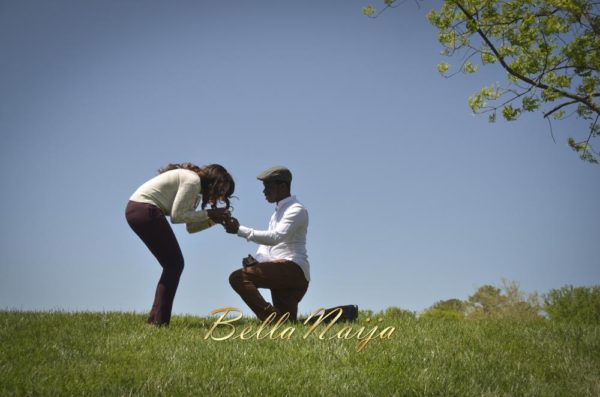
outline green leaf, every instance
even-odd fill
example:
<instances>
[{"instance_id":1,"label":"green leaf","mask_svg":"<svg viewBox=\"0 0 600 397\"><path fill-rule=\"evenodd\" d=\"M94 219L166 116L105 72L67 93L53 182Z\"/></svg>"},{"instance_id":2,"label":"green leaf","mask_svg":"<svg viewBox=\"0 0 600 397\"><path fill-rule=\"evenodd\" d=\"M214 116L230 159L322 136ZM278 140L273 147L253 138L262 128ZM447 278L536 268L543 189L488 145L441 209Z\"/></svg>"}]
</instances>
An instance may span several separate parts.
<instances>
[{"instance_id":1,"label":"green leaf","mask_svg":"<svg viewBox=\"0 0 600 397\"><path fill-rule=\"evenodd\" d=\"M485 87L481 88L480 93L484 98L489 99L495 100L502 96L502 93L500 89L494 84L493 84L488 87Z\"/></svg>"},{"instance_id":2,"label":"green leaf","mask_svg":"<svg viewBox=\"0 0 600 397\"><path fill-rule=\"evenodd\" d=\"M478 28L477 23L473 20L468 20L466 26L467 30L471 33L475 33L476 32Z\"/></svg>"},{"instance_id":3,"label":"green leaf","mask_svg":"<svg viewBox=\"0 0 600 397\"><path fill-rule=\"evenodd\" d=\"M513 121L517 119L519 114L519 109L516 109L511 106L513 105L508 104L503 107L502 112L504 118L508 121Z\"/></svg>"},{"instance_id":4,"label":"green leaf","mask_svg":"<svg viewBox=\"0 0 600 397\"><path fill-rule=\"evenodd\" d=\"M437 64L437 69L439 73L443 75L444 74L449 70L450 65L444 62Z\"/></svg>"},{"instance_id":5,"label":"green leaf","mask_svg":"<svg viewBox=\"0 0 600 397\"><path fill-rule=\"evenodd\" d=\"M525 97L522 101L522 106L523 110L530 112L531 112L538 109L539 107L539 100L535 98L531 97Z\"/></svg>"},{"instance_id":6,"label":"green leaf","mask_svg":"<svg viewBox=\"0 0 600 397\"><path fill-rule=\"evenodd\" d=\"M573 138L569 137L568 140L568 144L574 151L578 153L581 160L594 164L599 164L598 160L590 150L590 145L586 142L576 142Z\"/></svg>"},{"instance_id":7,"label":"green leaf","mask_svg":"<svg viewBox=\"0 0 600 397\"><path fill-rule=\"evenodd\" d=\"M463 72L469 74L477 72L478 68L478 65L474 64L470 61L466 61L463 67Z\"/></svg>"},{"instance_id":8,"label":"green leaf","mask_svg":"<svg viewBox=\"0 0 600 397\"><path fill-rule=\"evenodd\" d=\"M482 108L486 106L486 104L483 96L479 93L470 96L468 102L469 106L472 110L475 114L476 113Z\"/></svg>"},{"instance_id":9,"label":"green leaf","mask_svg":"<svg viewBox=\"0 0 600 397\"><path fill-rule=\"evenodd\" d=\"M374 15L375 13L375 9L372 4L370 4L362 8L362 12L365 16L370 17Z\"/></svg>"},{"instance_id":10,"label":"green leaf","mask_svg":"<svg viewBox=\"0 0 600 397\"><path fill-rule=\"evenodd\" d=\"M481 58L482 62L484 65L488 64L492 64L496 62L497 60L496 56L493 54L489 52L482 52L481 54Z\"/></svg>"},{"instance_id":11,"label":"green leaf","mask_svg":"<svg viewBox=\"0 0 600 397\"><path fill-rule=\"evenodd\" d=\"M556 83L555 83L557 87L565 88L566 87L570 87L572 79L571 77L565 75L561 75L556 77Z\"/></svg>"},{"instance_id":12,"label":"green leaf","mask_svg":"<svg viewBox=\"0 0 600 397\"><path fill-rule=\"evenodd\" d=\"M556 91L552 89L547 89L542 91L541 96L542 99L547 102L551 102L561 97L561 94Z\"/></svg>"}]
</instances>

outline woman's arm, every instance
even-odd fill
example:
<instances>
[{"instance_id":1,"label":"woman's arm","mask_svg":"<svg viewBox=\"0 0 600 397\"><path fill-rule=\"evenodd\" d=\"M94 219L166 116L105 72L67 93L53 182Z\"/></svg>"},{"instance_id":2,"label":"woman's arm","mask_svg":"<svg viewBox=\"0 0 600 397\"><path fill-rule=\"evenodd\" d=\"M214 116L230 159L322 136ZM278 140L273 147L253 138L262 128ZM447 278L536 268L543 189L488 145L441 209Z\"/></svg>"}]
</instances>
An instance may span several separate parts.
<instances>
[{"instance_id":1,"label":"woman's arm","mask_svg":"<svg viewBox=\"0 0 600 397\"><path fill-rule=\"evenodd\" d=\"M209 219L207 221L199 222L195 222L187 223L186 226L188 233L195 233L209 228L216 224L216 223Z\"/></svg>"},{"instance_id":2,"label":"woman's arm","mask_svg":"<svg viewBox=\"0 0 600 397\"><path fill-rule=\"evenodd\" d=\"M192 181L181 181L177 192L175 196L171 210L171 222L175 224L180 223L199 223L206 222L209 218L206 210L196 211L195 208L197 198L200 193L200 184Z\"/></svg>"}]
</instances>

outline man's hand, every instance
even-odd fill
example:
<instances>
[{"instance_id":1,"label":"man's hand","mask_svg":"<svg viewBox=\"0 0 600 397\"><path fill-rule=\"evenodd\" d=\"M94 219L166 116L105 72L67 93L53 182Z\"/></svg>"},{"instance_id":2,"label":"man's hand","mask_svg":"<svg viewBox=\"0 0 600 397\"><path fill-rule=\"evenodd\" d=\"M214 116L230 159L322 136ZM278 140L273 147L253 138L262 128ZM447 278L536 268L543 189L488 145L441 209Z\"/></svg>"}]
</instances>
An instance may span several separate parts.
<instances>
[{"instance_id":1,"label":"man's hand","mask_svg":"<svg viewBox=\"0 0 600 397\"><path fill-rule=\"evenodd\" d=\"M246 267L253 266L259 263L252 255L248 255L248 256L242 259L242 263L243 267Z\"/></svg>"},{"instance_id":2,"label":"man's hand","mask_svg":"<svg viewBox=\"0 0 600 397\"><path fill-rule=\"evenodd\" d=\"M215 208L213 209L208 209L207 212L208 217L214 222L216 223L225 224L223 223L231 218L231 214L228 209L224 208Z\"/></svg>"},{"instance_id":3,"label":"man's hand","mask_svg":"<svg viewBox=\"0 0 600 397\"><path fill-rule=\"evenodd\" d=\"M237 219L233 217L229 217L226 221L222 223L224 227L226 232L232 234L237 234L240 225L238 220Z\"/></svg>"}]
</instances>

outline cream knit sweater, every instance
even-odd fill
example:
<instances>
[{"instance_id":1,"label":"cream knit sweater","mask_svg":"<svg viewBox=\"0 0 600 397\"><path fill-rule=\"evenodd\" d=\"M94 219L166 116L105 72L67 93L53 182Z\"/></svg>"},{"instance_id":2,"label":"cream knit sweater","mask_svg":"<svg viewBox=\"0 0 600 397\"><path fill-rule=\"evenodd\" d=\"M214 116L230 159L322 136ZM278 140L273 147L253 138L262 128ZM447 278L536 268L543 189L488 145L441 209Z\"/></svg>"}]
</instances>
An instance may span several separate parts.
<instances>
[{"instance_id":1,"label":"cream knit sweater","mask_svg":"<svg viewBox=\"0 0 600 397\"><path fill-rule=\"evenodd\" d=\"M186 223L187 230L191 233L198 232L214 225L215 223L209 219L206 210L196 211L201 198L201 189L200 178L195 172L185 169L175 169L160 174L146 182L137 189L130 198L131 201L151 204L156 206L161 209L165 216L169 216L172 224Z\"/></svg>"}]
</instances>

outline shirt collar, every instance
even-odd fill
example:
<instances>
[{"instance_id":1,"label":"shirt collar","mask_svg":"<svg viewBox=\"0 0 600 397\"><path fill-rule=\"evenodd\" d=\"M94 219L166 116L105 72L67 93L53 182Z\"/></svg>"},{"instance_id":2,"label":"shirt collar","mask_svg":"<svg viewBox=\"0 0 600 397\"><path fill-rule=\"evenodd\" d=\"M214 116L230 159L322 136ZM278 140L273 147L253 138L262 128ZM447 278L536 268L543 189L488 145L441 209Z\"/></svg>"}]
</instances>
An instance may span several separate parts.
<instances>
[{"instance_id":1,"label":"shirt collar","mask_svg":"<svg viewBox=\"0 0 600 397\"><path fill-rule=\"evenodd\" d=\"M284 207L293 202L296 201L296 196L294 195L290 195L290 196L277 202L276 207L277 210Z\"/></svg>"}]
</instances>

